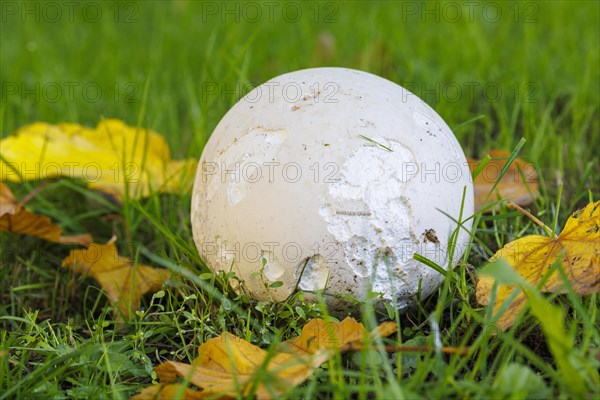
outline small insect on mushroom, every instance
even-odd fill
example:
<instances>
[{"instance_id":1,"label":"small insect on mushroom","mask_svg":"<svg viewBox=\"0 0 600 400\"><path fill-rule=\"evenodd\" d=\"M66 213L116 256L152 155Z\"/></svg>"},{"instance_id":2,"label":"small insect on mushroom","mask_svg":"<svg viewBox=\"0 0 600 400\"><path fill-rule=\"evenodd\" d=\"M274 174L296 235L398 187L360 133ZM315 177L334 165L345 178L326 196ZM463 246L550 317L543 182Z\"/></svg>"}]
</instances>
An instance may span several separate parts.
<instances>
[{"instance_id":1,"label":"small insect on mushroom","mask_svg":"<svg viewBox=\"0 0 600 400\"><path fill-rule=\"evenodd\" d=\"M424 242L430 242L436 244L440 244L435 230L433 229L427 229L423 234L424 238Z\"/></svg>"}]
</instances>

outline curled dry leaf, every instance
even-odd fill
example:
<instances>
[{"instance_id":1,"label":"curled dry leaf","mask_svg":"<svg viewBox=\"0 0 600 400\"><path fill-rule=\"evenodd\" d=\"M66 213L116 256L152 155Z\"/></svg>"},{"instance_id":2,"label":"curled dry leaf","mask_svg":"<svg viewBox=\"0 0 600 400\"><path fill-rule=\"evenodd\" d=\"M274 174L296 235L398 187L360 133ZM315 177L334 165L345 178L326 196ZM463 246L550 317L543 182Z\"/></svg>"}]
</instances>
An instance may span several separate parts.
<instances>
[{"instance_id":1,"label":"curled dry leaf","mask_svg":"<svg viewBox=\"0 0 600 400\"><path fill-rule=\"evenodd\" d=\"M61 235L62 231L61 227L53 223L48 217L32 213L24 208L21 204L16 201L12 193L6 184L0 181L0 231L4 231L28 235L35 236L50 242L69 244L76 244L86 246L92 242L92 238L90 234L85 234L66 236Z\"/></svg>"},{"instance_id":2,"label":"curled dry leaf","mask_svg":"<svg viewBox=\"0 0 600 400\"><path fill-rule=\"evenodd\" d=\"M69 123L54 125L40 122L24 126L14 134L0 141L4 161L0 160L0 180L16 182L59 177L78 178L87 181L90 188L99 190L112 195L118 199L122 199L127 191L129 197L136 198L147 196L154 192L168 192L177 193L191 189L197 163L195 160L172 160L168 145L162 136L151 130L129 126L121 121L109 119L100 122L95 129Z\"/></svg>"},{"instance_id":3,"label":"curled dry leaf","mask_svg":"<svg viewBox=\"0 0 600 400\"><path fill-rule=\"evenodd\" d=\"M106 244L93 243L86 249L72 250L62 263L62 267L70 267L74 272L91 276L98 282L106 293L112 305L123 317L128 318L132 311L137 310L141 296L147 293L158 291L170 276L170 271L163 269L157 269L141 264L135 264L129 259L119 255L113 239Z\"/></svg>"},{"instance_id":4,"label":"curled dry leaf","mask_svg":"<svg viewBox=\"0 0 600 400\"><path fill-rule=\"evenodd\" d=\"M340 323L327 322L321 319L310 320L303 328L301 335L280 344L274 355L230 333L225 333L202 344L199 349L199 356L190 364L168 361L154 368L161 383L145 389L132 398L137 400L148 399L168 399L173 390L180 390L180 387L169 387L182 377L202 391L185 392L183 399L210 398L235 398L238 393L248 396L253 395L260 399L269 399L276 398L302 383L312 375L314 370L337 353L359 348L368 334L363 325L351 318L347 318ZM397 330L396 323L386 322L372 332L370 336L390 335Z\"/></svg>"},{"instance_id":5,"label":"curled dry leaf","mask_svg":"<svg viewBox=\"0 0 600 400\"><path fill-rule=\"evenodd\" d=\"M561 233L555 238L536 235L527 236L509 243L497 252L489 261L494 262L501 258L508 262L524 279L534 285L538 285L547 274L556 261L560 261L568 279L575 292L581 295L585 295L600 292L600 202L590 203L587 207L572 214ZM500 329L505 330L511 326L526 303L526 297L523 293L519 292L506 311L498 320L497 325ZM478 303L486 305L489 303L494 282L493 278L486 276L481 276L477 285L476 295ZM541 287L542 292L564 292L564 283L559 272L555 270L545 281ZM499 285L495 299L494 310L495 314L514 290L521 290L511 285Z\"/></svg>"},{"instance_id":6,"label":"curled dry leaf","mask_svg":"<svg viewBox=\"0 0 600 400\"><path fill-rule=\"evenodd\" d=\"M529 204L537 197L538 191L538 183L537 176L534 166L519 158L515 158L505 174L495 188L493 193L489 196L488 203L499 200L509 200L514 203L521 205L525 205ZM488 195L493 188L502 170L510 157L511 153L501 150L492 150L489 154L491 160L487 163L474 180L475 212L483 207ZM469 157L468 162L471 173L477 168L479 162Z\"/></svg>"}]
</instances>

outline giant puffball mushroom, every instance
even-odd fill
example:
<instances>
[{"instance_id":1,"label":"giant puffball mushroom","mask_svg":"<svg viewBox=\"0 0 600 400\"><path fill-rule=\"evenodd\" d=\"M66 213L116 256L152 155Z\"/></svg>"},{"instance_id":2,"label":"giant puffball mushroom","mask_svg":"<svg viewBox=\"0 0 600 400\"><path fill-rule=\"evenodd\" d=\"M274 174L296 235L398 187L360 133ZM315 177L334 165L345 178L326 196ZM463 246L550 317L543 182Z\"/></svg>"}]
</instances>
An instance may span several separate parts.
<instances>
[{"instance_id":1,"label":"giant puffball mushroom","mask_svg":"<svg viewBox=\"0 0 600 400\"><path fill-rule=\"evenodd\" d=\"M202 258L213 271L233 271L237 278L230 281L235 290L244 292L258 300L283 301L297 290L324 294L325 301L333 313L343 311L348 297L362 301L379 292L379 298L401 309L413 304L417 294L423 297L432 293L444 278L442 274L414 259L414 254L420 254L444 267L448 267L448 243L461 214L464 219L473 213L473 187L465 155L451 130L438 114L414 94L394 83L369 73L343 68L315 68L284 74L258 86L233 106L216 127L202 153L194 185L191 216L194 240ZM452 264L457 262L465 248L471 223L467 220L458 231Z\"/></svg>"}]
</instances>

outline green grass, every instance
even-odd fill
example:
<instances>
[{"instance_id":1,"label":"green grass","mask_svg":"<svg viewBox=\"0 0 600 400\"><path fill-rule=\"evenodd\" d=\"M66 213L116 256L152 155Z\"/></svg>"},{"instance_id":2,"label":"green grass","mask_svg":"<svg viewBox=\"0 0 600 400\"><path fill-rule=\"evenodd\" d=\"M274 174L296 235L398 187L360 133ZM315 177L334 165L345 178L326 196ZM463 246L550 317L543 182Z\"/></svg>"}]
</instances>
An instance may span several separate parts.
<instances>
[{"instance_id":1,"label":"green grass","mask_svg":"<svg viewBox=\"0 0 600 400\"><path fill-rule=\"evenodd\" d=\"M547 226L560 228L572 211L599 197L600 90L600 6L595 2L504 3L497 23L483 16L484 2L475 8L472 22L465 9L456 23L447 3L441 3L438 14L412 15L411 7L424 8L420 2L383 2L371 5L356 1L299 3L303 15L295 22L284 20L281 3L270 22L266 7L259 22L234 21L235 16L207 15L206 2L97 3L103 14L94 22L76 5L71 22L66 5L58 22L43 3L2 2L0 131L3 137L31 121L74 122L95 126L101 118L119 118L131 124L155 129L165 135L176 157L198 158L207 139L222 116L250 86L291 70L325 65L350 67L373 72L412 89L438 112L454 130L467 155L482 156L490 149L514 150L523 138L527 139L520 154L538 167L541 194L531 209ZM175 275L161 293L147 298L137 316L123 326L115 325L107 299L94 282L59 267L68 249L32 238L2 233L0 245L0 398L126 398L155 379L151 368L166 360L192 361L200 344L226 330L265 348L296 334L307 320L324 314L323 307L306 302L300 294L282 304L260 303L235 295L224 276L209 277L194 247L188 221L190 194L162 195L116 205L85 189L81 182L62 180L51 183L29 206L55 220L69 233L90 231L99 242L118 235L121 251L145 263L171 269ZM400 333L386 344L433 345L437 335L444 346L470 346L469 355L443 355L436 352L394 354L366 351L335 358L318 370L306 384L289 392L288 398L566 398L599 396L598 381L590 381L582 392L575 389L564 368L575 368L583 376L594 376L600 344L597 295L581 298L573 293L549 296L566 317L566 334L556 318L553 324L526 313L508 332L494 337L489 310L475 302L473 274L496 250L513 239L544 231L522 215L503 207L493 214L480 216L473 230L476 240L455 271L434 295L406 314L391 317L400 321ZM568 360L554 360L557 336L561 345L572 346ZM376 317L368 306L362 308L363 322L372 327ZM19 198L35 184L10 185ZM93 88L100 88L102 96L95 99ZM24 6L35 14L20 14Z\"/></svg>"}]
</instances>

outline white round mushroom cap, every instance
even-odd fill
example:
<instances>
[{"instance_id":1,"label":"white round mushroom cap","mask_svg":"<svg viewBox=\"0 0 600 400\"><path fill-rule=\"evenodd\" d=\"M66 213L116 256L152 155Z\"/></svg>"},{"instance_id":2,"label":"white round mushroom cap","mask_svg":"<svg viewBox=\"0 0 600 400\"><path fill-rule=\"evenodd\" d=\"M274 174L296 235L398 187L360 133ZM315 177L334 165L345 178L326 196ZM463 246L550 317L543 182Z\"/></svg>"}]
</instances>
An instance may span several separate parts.
<instances>
[{"instance_id":1,"label":"white round mushroom cap","mask_svg":"<svg viewBox=\"0 0 600 400\"><path fill-rule=\"evenodd\" d=\"M393 82L365 72L341 68L314 68L281 75L257 87L242 99L223 117L204 148L196 176L192 202L192 225L195 243L202 258L213 271L233 271L239 280L235 287L260 300L283 301L297 290L324 293L328 306L339 309L348 295L362 302L373 292L381 294L380 298L402 309L415 301L415 295L428 296L443 281L443 275L414 259L414 254L421 254L447 269L448 263L448 242L462 211L463 219L473 214L473 187L465 155L451 130L438 114L415 95ZM458 261L468 241L466 229L459 229L452 265ZM463 228L470 229L470 221Z\"/></svg>"}]
</instances>

